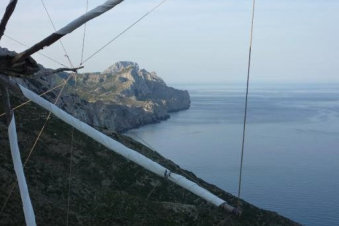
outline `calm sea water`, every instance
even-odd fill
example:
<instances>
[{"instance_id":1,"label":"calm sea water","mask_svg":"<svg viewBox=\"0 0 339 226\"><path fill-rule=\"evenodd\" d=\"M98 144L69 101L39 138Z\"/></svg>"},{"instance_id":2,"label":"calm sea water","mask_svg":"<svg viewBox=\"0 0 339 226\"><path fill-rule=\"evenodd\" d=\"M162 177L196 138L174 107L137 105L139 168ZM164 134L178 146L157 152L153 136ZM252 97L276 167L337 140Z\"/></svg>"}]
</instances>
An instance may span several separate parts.
<instances>
[{"instance_id":1,"label":"calm sea water","mask_svg":"<svg viewBox=\"0 0 339 226\"><path fill-rule=\"evenodd\" d=\"M247 134L244 163L242 194L242 198L262 208L274 211L299 222L305 225L339 225L339 86L333 85L310 85L306 86L292 85L252 85L250 92ZM189 110L172 114L170 119L159 124L150 125L130 131L126 134L155 149L166 157L172 159L182 167L192 171L202 178L215 184L233 194L237 194L237 188L239 169L244 101L244 87L237 85L232 86L214 85L174 85L178 88L186 89L190 92L192 104Z\"/></svg>"}]
</instances>

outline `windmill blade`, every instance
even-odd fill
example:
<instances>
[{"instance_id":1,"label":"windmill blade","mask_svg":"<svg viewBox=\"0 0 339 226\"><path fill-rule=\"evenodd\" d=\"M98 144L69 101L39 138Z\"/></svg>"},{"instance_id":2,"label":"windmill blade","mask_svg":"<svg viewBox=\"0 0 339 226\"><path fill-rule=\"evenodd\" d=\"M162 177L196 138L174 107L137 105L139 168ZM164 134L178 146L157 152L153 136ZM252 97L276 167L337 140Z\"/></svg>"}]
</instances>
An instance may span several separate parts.
<instances>
[{"instance_id":1,"label":"windmill blade","mask_svg":"<svg viewBox=\"0 0 339 226\"><path fill-rule=\"evenodd\" d=\"M237 210L228 204L223 200L197 184L180 175L173 173L169 170L164 167L141 154L125 146L77 119L72 116L59 108L55 105L42 98L38 95L20 85L18 85L21 91L25 97L49 111L53 113L57 117L68 124L72 126L81 132L87 135L103 145L109 149L131 161L152 172L156 174L161 177L164 177L191 192L202 198L212 204L218 207L221 207L230 212L234 212Z\"/></svg>"},{"instance_id":2,"label":"windmill blade","mask_svg":"<svg viewBox=\"0 0 339 226\"><path fill-rule=\"evenodd\" d=\"M71 33L73 31L90 20L91 20L110 10L123 1L124 0L107 0L106 2L99 6L93 9L74 20L70 23L44 39L23 52L19 54L15 57L14 58L12 62L14 64L25 59L31 55L47 46L48 46L54 43L67 34Z\"/></svg>"},{"instance_id":3,"label":"windmill blade","mask_svg":"<svg viewBox=\"0 0 339 226\"><path fill-rule=\"evenodd\" d=\"M17 0L10 0L10 1L7 7L6 8L5 12L0 24L0 39L1 39L3 35L6 28L6 26L11 16L15 9L17 2Z\"/></svg>"},{"instance_id":4,"label":"windmill blade","mask_svg":"<svg viewBox=\"0 0 339 226\"><path fill-rule=\"evenodd\" d=\"M20 151L19 151L15 119L14 114L12 114L12 117L10 123L8 127L8 133L9 139L12 158L14 166L14 169L16 174L22 201L24 213L26 224L28 226L34 226L36 225L35 216L33 208L29 194L25 176L21 159Z\"/></svg>"},{"instance_id":5,"label":"windmill blade","mask_svg":"<svg viewBox=\"0 0 339 226\"><path fill-rule=\"evenodd\" d=\"M9 86L4 86L0 86L2 93L3 103L7 116L8 132L11 154L13 162L14 168L19 186L20 194L22 201L26 225L31 226L35 226L36 224L34 212L30 198L27 185L26 180L24 173L23 166L19 149L17 135L15 119L14 113L11 109L11 107L8 89ZM6 82L11 83L9 80Z\"/></svg>"}]
</instances>

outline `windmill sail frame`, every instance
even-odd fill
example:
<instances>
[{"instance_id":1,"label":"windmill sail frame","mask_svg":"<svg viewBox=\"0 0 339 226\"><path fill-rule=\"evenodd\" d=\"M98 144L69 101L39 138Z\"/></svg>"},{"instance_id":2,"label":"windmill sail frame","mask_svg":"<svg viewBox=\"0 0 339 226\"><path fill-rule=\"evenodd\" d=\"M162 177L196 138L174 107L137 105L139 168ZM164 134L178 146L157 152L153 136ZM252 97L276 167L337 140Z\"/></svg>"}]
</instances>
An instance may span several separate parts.
<instances>
[{"instance_id":1,"label":"windmill sail frame","mask_svg":"<svg viewBox=\"0 0 339 226\"><path fill-rule=\"evenodd\" d=\"M35 216L34 211L30 197L26 180L21 159L20 150L19 150L16 126L14 114L13 113L11 121L8 127L8 133L11 152L15 172L17 177L19 188L21 198L23 205L24 214L26 223L27 226L35 226L36 224Z\"/></svg>"},{"instance_id":2,"label":"windmill sail frame","mask_svg":"<svg viewBox=\"0 0 339 226\"><path fill-rule=\"evenodd\" d=\"M36 226L36 223L34 211L30 197L26 180L25 176L18 143L17 133L15 119L15 115L11 109L10 99L8 89L8 87L4 87L4 85L0 86L2 93L3 104L6 112L7 117L8 131L8 136L14 169L17 179L21 198L22 202L25 220L27 226ZM1 73L0 77L2 77Z\"/></svg>"},{"instance_id":3,"label":"windmill sail frame","mask_svg":"<svg viewBox=\"0 0 339 226\"><path fill-rule=\"evenodd\" d=\"M36 67L36 63L30 56L47 46L52 44L94 18L99 16L124 1L122 0L107 0L107 1L74 20L70 23L47 37L21 53L14 56L5 56L0 58L0 65L11 65L6 68L0 68L0 84L4 97L4 106L7 112L8 131L10 146L15 172L18 180L19 188L23 206L26 223L29 226L36 226L34 211L29 194L19 150L15 120L15 116L11 109L8 91L10 89L15 92L21 93L27 98L49 111L68 124L82 132L116 153L152 172L171 181L211 203L228 211L238 214L238 209L231 206L225 201L204 188L182 176L172 172L164 167L136 151L125 146L77 119L33 92L18 84L9 77L14 76L7 72L15 71L15 69L25 69L20 73L23 75L32 74L32 71L27 70L27 65ZM0 24L0 40L4 32L7 23L15 8L18 0L10 0L4 16ZM80 68L61 68L60 70L76 70Z\"/></svg>"},{"instance_id":4,"label":"windmill sail frame","mask_svg":"<svg viewBox=\"0 0 339 226\"><path fill-rule=\"evenodd\" d=\"M24 172L19 149L14 115L11 109L8 88L11 87L13 91L18 91L16 84L11 81L10 77L16 74L15 72L20 71L21 75L29 75L35 73L37 68L37 64L30 56L47 46L51 45L64 36L70 33L88 21L103 14L122 2L124 0L107 0L107 1L81 16L46 38L25 51L14 56L6 55L0 57L0 85L3 95L3 105L7 113L7 119L9 140L13 163L19 186L20 194L23 206L26 225L31 226L35 226L36 224L33 206L32 205ZM16 7L18 0L10 0L0 23L0 40L1 40L9 20ZM61 71L70 69L64 68L60 68ZM76 71L79 68L72 68Z\"/></svg>"},{"instance_id":5,"label":"windmill sail frame","mask_svg":"<svg viewBox=\"0 0 339 226\"><path fill-rule=\"evenodd\" d=\"M62 28L48 36L46 38L14 57L13 61L12 59L12 64L14 64L24 60L31 55L39 51L45 47L49 46L54 43L60 39L64 36L72 32L87 22L97 17L110 10L122 2L124 0L107 0L106 2L100 5L79 17L68 24Z\"/></svg>"}]
</instances>

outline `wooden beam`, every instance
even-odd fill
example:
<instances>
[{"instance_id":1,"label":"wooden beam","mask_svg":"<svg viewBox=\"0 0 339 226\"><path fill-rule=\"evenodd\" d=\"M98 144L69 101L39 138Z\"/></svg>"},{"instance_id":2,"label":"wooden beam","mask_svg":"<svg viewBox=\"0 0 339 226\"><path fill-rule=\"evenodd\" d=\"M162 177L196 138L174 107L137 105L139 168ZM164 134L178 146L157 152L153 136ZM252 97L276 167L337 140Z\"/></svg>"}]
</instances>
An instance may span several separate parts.
<instances>
[{"instance_id":1,"label":"wooden beam","mask_svg":"<svg viewBox=\"0 0 339 226\"><path fill-rule=\"evenodd\" d=\"M72 32L87 22L97 17L113 8L117 5L121 3L123 0L107 0L106 2L93 9L74 20L59 30L53 33L44 39L23 52L18 54L12 61L12 64L25 60L26 58L44 48L45 47L49 46L57 41L64 36Z\"/></svg>"},{"instance_id":2,"label":"wooden beam","mask_svg":"<svg viewBox=\"0 0 339 226\"><path fill-rule=\"evenodd\" d=\"M14 171L15 171L19 187L20 194L22 202L23 209L26 223L27 226L36 226L36 223L34 211L30 197L26 180L21 159L19 147L18 142L16 127L14 114L11 108L10 101L9 91L8 86L1 85L0 88L2 92L3 104L6 114L8 129L8 134L11 153L13 161Z\"/></svg>"},{"instance_id":3,"label":"wooden beam","mask_svg":"<svg viewBox=\"0 0 339 226\"><path fill-rule=\"evenodd\" d=\"M1 39L3 35L6 28L6 26L11 16L15 9L17 2L17 0L10 0L10 1L6 9L3 17L0 23L0 39Z\"/></svg>"},{"instance_id":4,"label":"wooden beam","mask_svg":"<svg viewBox=\"0 0 339 226\"><path fill-rule=\"evenodd\" d=\"M7 76L5 75L0 73L0 87L4 87L5 89L5 87L11 91L19 94L23 94L22 93L16 82L12 80Z\"/></svg>"}]
</instances>

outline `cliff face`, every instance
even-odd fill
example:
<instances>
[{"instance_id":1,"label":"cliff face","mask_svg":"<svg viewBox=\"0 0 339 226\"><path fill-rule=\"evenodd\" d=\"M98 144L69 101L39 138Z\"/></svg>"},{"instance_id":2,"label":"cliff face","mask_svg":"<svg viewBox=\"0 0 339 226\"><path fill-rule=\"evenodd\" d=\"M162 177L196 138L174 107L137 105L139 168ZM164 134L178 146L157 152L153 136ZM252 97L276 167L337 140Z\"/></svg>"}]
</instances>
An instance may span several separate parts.
<instances>
[{"instance_id":1,"label":"cliff face","mask_svg":"<svg viewBox=\"0 0 339 226\"><path fill-rule=\"evenodd\" d=\"M64 92L58 105L79 119L86 122L92 126L105 128L119 132L138 127L146 124L153 123L169 118L169 113L186 109L190 107L190 98L187 91L178 90L167 86L165 82L153 72L149 72L144 69L140 69L137 63L130 62L118 62L113 65L101 73L91 73L81 74L77 76L76 81L72 79ZM62 78L66 77L67 73L62 73L57 76L51 76L48 78L25 81L27 86L39 93L60 83ZM48 96L53 100L58 91Z\"/></svg>"}]
</instances>

